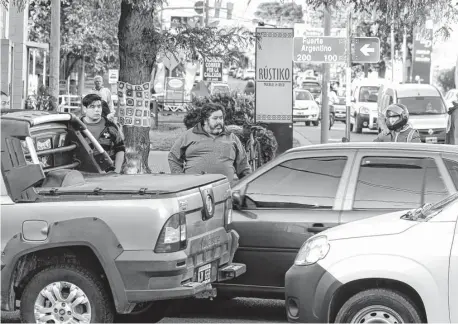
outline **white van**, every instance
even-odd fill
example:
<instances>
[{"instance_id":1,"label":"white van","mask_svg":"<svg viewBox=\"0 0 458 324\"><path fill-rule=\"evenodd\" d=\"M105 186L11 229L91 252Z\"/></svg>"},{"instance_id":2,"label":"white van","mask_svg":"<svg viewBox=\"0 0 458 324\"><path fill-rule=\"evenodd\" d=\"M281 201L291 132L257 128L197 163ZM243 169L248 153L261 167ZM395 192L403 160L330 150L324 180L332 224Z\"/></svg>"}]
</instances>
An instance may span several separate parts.
<instances>
[{"instance_id":1,"label":"white van","mask_svg":"<svg viewBox=\"0 0 458 324\"><path fill-rule=\"evenodd\" d=\"M379 120L378 126L379 132L386 129L384 114L388 106L393 103L397 103L404 104L409 111L409 122L419 131L422 142L431 143L445 143L446 128L448 118L446 102L438 88L429 84L391 84L381 88L379 92L378 106Z\"/></svg>"},{"instance_id":2,"label":"white van","mask_svg":"<svg viewBox=\"0 0 458 324\"><path fill-rule=\"evenodd\" d=\"M285 288L288 322L340 323L458 323L458 194L456 193L433 205L426 205L419 209L392 213L348 223L322 232L308 239L298 253L294 265L287 271Z\"/></svg>"},{"instance_id":3,"label":"white van","mask_svg":"<svg viewBox=\"0 0 458 324\"><path fill-rule=\"evenodd\" d=\"M379 88L386 82L384 79L362 79L358 80L355 80L352 85L352 101L350 113L350 130L361 134L363 127L371 130L378 130L378 125L377 121L378 117L377 106Z\"/></svg>"}]
</instances>

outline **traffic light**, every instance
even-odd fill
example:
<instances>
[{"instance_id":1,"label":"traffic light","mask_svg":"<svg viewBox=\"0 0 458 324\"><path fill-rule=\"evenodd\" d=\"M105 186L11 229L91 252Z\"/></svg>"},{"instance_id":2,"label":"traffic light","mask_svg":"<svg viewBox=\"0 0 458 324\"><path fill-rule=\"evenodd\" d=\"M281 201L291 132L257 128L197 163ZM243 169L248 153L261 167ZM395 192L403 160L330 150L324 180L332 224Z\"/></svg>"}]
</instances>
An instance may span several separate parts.
<instances>
[{"instance_id":1,"label":"traffic light","mask_svg":"<svg viewBox=\"0 0 458 324\"><path fill-rule=\"evenodd\" d=\"M227 2L227 7L226 5L227 13L227 19L232 19L232 13L234 5L232 2Z\"/></svg>"}]
</instances>

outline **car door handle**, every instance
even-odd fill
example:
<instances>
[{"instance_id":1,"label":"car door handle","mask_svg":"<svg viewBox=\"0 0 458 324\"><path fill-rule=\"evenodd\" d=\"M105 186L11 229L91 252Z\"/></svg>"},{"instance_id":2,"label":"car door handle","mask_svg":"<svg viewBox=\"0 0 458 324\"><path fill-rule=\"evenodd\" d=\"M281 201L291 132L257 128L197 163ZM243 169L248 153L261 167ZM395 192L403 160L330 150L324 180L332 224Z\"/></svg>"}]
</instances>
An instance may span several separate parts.
<instances>
[{"instance_id":1,"label":"car door handle","mask_svg":"<svg viewBox=\"0 0 458 324\"><path fill-rule=\"evenodd\" d=\"M314 233L318 233L323 231L329 228L329 227L324 226L324 225L319 223L315 223L310 227L307 228L308 232Z\"/></svg>"}]
</instances>

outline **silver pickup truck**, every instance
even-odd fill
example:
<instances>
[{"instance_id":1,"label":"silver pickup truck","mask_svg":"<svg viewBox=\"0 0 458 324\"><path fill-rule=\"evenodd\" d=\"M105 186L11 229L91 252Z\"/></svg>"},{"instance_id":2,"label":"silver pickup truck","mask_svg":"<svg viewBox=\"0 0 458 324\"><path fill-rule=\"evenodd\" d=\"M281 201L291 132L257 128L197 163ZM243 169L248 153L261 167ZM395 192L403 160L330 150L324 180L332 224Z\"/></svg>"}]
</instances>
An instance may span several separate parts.
<instances>
[{"instance_id":1,"label":"silver pickup truck","mask_svg":"<svg viewBox=\"0 0 458 324\"><path fill-rule=\"evenodd\" d=\"M81 122L72 115L33 111L4 113L1 117L1 307L8 312L19 308L22 322L84 322L103 323L117 321L128 322L159 321L164 315L170 300L191 297L207 298L217 296L212 284L234 278L246 272L245 265L231 262L240 240L238 234L227 227L231 223L232 203L229 183L223 175L169 175L163 174L129 175L108 174L103 171L112 161Z\"/></svg>"}]
</instances>

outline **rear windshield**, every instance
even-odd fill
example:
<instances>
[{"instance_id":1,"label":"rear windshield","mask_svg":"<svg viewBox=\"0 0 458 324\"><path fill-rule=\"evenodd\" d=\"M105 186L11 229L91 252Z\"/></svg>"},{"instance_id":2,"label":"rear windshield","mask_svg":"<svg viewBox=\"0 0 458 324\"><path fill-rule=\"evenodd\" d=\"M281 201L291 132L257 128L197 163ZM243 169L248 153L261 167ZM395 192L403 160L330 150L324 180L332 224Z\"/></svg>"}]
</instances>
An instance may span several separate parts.
<instances>
[{"instance_id":1,"label":"rear windshield","mask_svg":"<svg viewBox=\"0 0 458 324\"><path fill-rule=\"evenodd\" d=\"M298 100L313 100L313 99L312 95L308 92L302 91L296 91L295 94L295 99Z\"/></svg>"},{"instance_id":2,"label":"rear windshield","mask_svg":"<svg viewBox=\"0 0 458 324\"><path fill-rule=\"evenodd\" d=\"M321 92L321 87L319 83L315 82L302 82L301 84L303 89L304 89L308 90L314 94L320 94Z\"/></svg>"},{"instance_id":3,"label":"rear windshield","mask_svg":"<svg viewBox=\"0 0 458 324\"><path fill-rule=\"evenodd\" d=\"M423 97L418 96L416 97L406 97L398 99L399 103L404 104L407 108L410 115L439 114L443 114L446 112L446 108L441 97L427 97L423 96Z\"/></svg>"},{"instance_id":4,"label":"rear windshield","mask_svg":"<svg viewBox=\"0 0 458 324\"><path fill-rule=\"evenodd\" d=\"M362 102L377 102L378 98L378 93L379 87L377 86L362 86L360 92L360 96L359 101Z\"/></svg>"}]
</instances>

